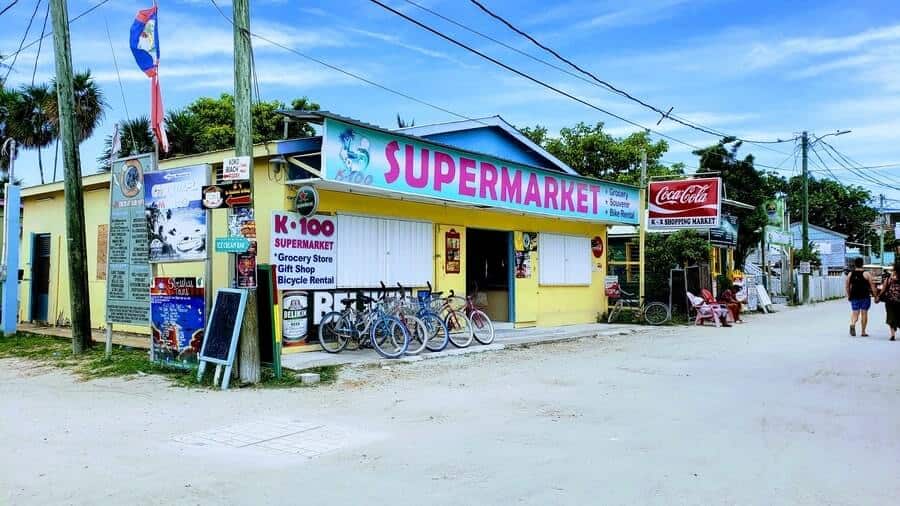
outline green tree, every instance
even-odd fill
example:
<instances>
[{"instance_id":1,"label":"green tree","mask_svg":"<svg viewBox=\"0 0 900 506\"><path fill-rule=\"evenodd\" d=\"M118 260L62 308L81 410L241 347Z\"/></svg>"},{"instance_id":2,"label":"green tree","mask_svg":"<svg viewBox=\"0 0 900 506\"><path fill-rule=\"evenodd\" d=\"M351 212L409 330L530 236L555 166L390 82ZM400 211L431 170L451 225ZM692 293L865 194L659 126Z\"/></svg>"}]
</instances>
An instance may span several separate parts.
<instances>
[{"instance_id":1,"label":"green tree","mask_svg":"<svg viewBox=\"0 0 900 506\"><path fill-rule=\"evenodd\" d=\"M654 143L646 132L635 133L623 138L617 138L604 131L604 124L599 122L592 126L582 122L574 126L561 129L558 137L551 136L546 127L539 126L521 128L521 132L534 142L571 167L581 175L593 177L635 185L639 184L642 153L646 151L648 167L648 176L659 176L683 174L684 166L680 164L669 167L662 164L661 158L668 149L668 145L663 139Z\"/></svg>"},{"instance_id":2,"label":"green tree","mask_svg":"<svg viewBox=\"0 0 900 506\"><path fill-rule=\"evenodd\" d=\"M89 70L77 73L73 77L73 84L75 99L75 112L76 138L79 143L90 137L102 121L107 105L101 89L96 83ZM58 142L59 130L58 96L56 90L56 83L52 82L51 87L52 91L46 107L47 118L55 140ZM57 161L55 158L52 180L56 181L57 169Z\"/></svg>"},{"instance_id":3,"label":"green tree","mask_svg":"<svg viewBox=\"0 0 900 506\"><path fill-rule=\"evenodd\" d=\"M847 235L847 241L868 244L878 244L878 237L872 226L879 212L868 203L872 201L872 195L867 189L853 185L845 185L831 179L822 179L810 178L808 182L809 194L809 223ZM791 211L792 221L799 221L801 217L802 203L802 178L797 176L790 179L787 184L787 206ZM879 251L876 247L873 251Z\"/></svg>"},{"instance_id":4,"label":"green tree","mask_svg":"<svg viewBox=\"0 0 900 506\"><path fill-rule=\"evenodd\" d=\"M111 171L110 160L116 158L122 158L127 156L151 152L155 149L153 136L151 132L149 117L143 116L131 120L123 120L119 125L120 149L117 153L112 154L112 134L106 137L104 143L104 151L97 159L99 166L99 171Z\"/></svg>"},{"instance_id":5,"label":"green tree","mask_svg":"<svg viewBox=\"0 0 900 506\"><path fill-rule=\"evenodd\" d=\"M670 234L656 233L647 234L646 241L647 252L645 257L647 263L645 269L647 280L645 287L649 300L668 300L669 290L668 286L670 270L676 267L681 268L701 264L709 261L710 246L706 236L695 230L685 229Z\"/></svg>"},{"instance_id":6,"label":"green tree","mask_svg":"<svg viewBox=\"0 0 900 506\"><path fill-rule=\"evenodd\" d=\"M751 205L754 209L728 209L730 213L738 217L739 223L737 244L735 254L738 266L741 266L750 250L758 245L761 239L762 231L768 220L762 206L763 202L774 197L783 187L784 180L776 175L757 171L754 165L754 158L751 154L739 159L738 152L743 144L733 138L724 138L717 144L694 152L700 159L699 164L700 172L710 172L719 174L722 178L727 198Z\"/></svg>"},{"instance_id":7,"label":"green tree","mask_svg":"<svg viewBox=\"0 0 900 506\"><path fill-rule=\"evenodd\" d=\"M19 91L19 98L13 107L9 133L25 149L37 150L39 175L41 184L45 184L45 175L43 166L41 150L51 144L55 137L54 132L49 122L46 110L51 98L51 88L45 84L23 86Z\"/></svg>"}]
</instances>

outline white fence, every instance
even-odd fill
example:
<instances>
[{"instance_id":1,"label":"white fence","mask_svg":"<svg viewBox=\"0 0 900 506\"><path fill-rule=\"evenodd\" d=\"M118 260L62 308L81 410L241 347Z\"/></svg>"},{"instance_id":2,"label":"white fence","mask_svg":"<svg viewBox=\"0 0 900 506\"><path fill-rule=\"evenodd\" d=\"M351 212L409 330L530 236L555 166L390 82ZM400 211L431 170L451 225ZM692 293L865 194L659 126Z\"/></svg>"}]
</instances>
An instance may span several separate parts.
<instances>
[{"instance_id":1,"label":"white fence","mask_svg":"<svg viewBox=\"0 0 900 506\"><path fill-rule=\"evenodd\" d=\"M842 276L823 276L809 275L810 296L809 300L812 302L818 302L845 297L845 278ZM803 291L802 276L797 274L795 278L795 285L797 289L798 299L803 301Z\"/></svg>"}]
</instances>

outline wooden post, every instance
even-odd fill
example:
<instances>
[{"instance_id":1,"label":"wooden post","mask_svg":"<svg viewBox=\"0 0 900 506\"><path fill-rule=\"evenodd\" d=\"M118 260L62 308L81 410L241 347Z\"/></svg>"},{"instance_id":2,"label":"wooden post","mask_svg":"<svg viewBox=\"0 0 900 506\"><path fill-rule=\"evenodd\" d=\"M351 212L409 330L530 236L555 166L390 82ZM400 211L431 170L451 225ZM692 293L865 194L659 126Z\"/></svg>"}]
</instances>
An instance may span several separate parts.
<instances>
[{"instance_id":1,"label":"wooden post","mask_svg":"<svg viewBox=\"0 0 900 506\"><path fill-rule=\"evenodd\" d=\"M55 57L59 123L59 136L62 141L64 176L64 188L67 240L68 264L73 345L73 353L80 354L91 346L91 325L86 252L84 207L80 165L76 132L74 95L68 13L65 0L51 0Z\"/></svg>"},{"instance_id":2,"label":"wooden post","mask_svg":"<svg viewBox=\"0 0 900 506\"><path fill-rule=\"evenodd\" d=\"M249 0L233 0L234 39L235 114L235 156L250 156L250 175L251 193L253 185L253 172L251 96L252 91L251 82L251 45L249 27ZM246 308L241 331L239 361L239 375L241 382L254 384L261 382L261 363L259 343L256 289L249 289ZM223 381L223 388L227 388L228 375L230 371L230 366Z\"/></svg>"}]
</instances>

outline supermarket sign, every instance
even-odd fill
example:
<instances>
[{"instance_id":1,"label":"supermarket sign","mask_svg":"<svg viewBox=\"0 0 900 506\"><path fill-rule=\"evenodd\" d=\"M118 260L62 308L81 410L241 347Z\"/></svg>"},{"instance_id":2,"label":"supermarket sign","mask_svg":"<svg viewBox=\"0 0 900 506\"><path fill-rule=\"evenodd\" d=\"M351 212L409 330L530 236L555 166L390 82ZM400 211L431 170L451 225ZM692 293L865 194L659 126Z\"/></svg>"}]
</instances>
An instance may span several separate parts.
<instances>
[{"instance_id":1,"label":"supermarket sign","mask_svg":"<svg viewBox=\"0 0 900 506\"><path fill-rule=\"evenodd\" d=\"M720 178L701 178L697 179L658 181L650 182L648 190L648 222L649 228L660 229L704 228L718 228L721 222L722 184Z\"/></svg>"},{"instance_id":2,"label":"supermarket sign","mask_svg":"<svg viewBox=\"0 0 900 506\"><path fill-rule=\"evenodd\" d=\"M518 164L425 141L421 139L326 118L324 124L322 155L324 179L348 184L437 199L526 213L613 223L638 224L639 193L637 188Z\"/></svg>"}]
</instances>

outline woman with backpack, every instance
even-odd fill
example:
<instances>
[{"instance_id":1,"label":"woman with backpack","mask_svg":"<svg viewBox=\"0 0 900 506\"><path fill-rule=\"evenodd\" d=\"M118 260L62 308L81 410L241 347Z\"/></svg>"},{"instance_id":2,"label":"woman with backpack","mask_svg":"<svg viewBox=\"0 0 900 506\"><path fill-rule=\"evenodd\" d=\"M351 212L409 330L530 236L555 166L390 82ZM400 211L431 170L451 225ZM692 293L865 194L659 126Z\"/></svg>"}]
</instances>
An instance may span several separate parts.
<instances>
[{"instance_id":1,"label":"woman with backpack","mask_svg":"<svg viewBox=\"0 0 900 506\"><path fill-rule=\"evenodd\" d=\"M859 320L861 324L861 336L867 337L868 312L871 306L871 298L876 292L874 279L871 274L863 269L863 262L862 258L858 257L854 259L854 268L847 277L845 283L845 288L848 299L851 305L850 336L856 336L856 324Z\"/></svg>"},{"instance_id":2,"label":"woman with backpack","mask_svg":"<svg viewBox=\"0 0 900 506\"><path fill-rule=\"evenodd\" d=\"M883 283L879 295L879 299L885 304L886 316L886 322L890 331L890 340L895 342L897 329L900 328L900 277L897 276L900 271L900 260L896 260L893 266L891 273Z\"/></svg>"}]
</instances>

